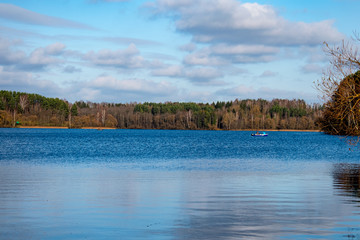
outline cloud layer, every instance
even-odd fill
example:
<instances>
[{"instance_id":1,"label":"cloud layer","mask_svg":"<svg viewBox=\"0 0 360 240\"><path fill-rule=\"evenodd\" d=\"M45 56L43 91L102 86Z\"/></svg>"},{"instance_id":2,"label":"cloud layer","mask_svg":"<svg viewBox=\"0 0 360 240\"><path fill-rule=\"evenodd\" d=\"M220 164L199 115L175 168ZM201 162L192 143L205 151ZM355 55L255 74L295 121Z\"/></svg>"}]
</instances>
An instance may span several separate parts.
<instances>
[{"instance_id":1,"label":"cloud layer","mask_svg":"<svg viewBox=\"0 0 360 240\"><path fill-rule=\"evenodd\" d=\"M106 66L124 68L140 68L144 67L144 59L141 55L135 44L130 44L126 49L112 50L104 49L97 52L92 51L86 54L83 59L91 62L96 65L102 66Z\"/></svg>"},{"instance_id":2,"label":"cloud layer","mask_svg":"<svg viewBox=\"0 0 360 240\"><path fill-rule=\"evenodd\" d=\"M54 27L68 28L87 29L95 29L85 24L65 19L57 17L49 16L31 11L17 6L12 4L0 3L0 18L17 22L28 24L45 26Z\"/></svg>"},{"instance_id":3,"label":"cloud layer","mask_svg":"<svg viewBox=\"0 0 360 240\"><path fill-rule=\"evenodd\" d=\"M17 45L16 41L11 41L6 39L0 38L0 64L5 67L10 67L14 69L32 71L44 70L47 66L51 65L55 65L63 62L61 56L65 51L66 46L61 43L57 43L51 44L45 47L40 47L33 50L28 54L21 50L16 49Z\"/></svg>"},{"instance_id":4,"label":"cloud layer","mask_svg":"<svg viewBox=\"0 0 360 240\"><path fill-rule=\"evenodd\" d=\"M178 32L187 34L192 37L192 43L182 46L182 49L191 51L191 53L185 57L184 63L191 65L199 65L208 66L245 63L264 62L269 62L274 61L283 48L297 48L303 46L315 47L320 45L325 40L330 43L334 43L339 41L345 37L333 26L333 21L328 20L310 23L289 21L280 16L276 10L271 5L263 5L256 3L242 3L236 0L198 0L194 1L184 0L159 0L145 4L151 10L153 15L168 17L174 21L175 27ZM203 47L197 48L195 44Z\"/></svg>"},{"instance_id":5,"label":"cloud layer","mask_svg":"<svg viewBox=\"0 0 360 240\"><path fill-rule=\"evenodd\" d=\"M333 22L329 20L315 23L291 22L279 16L277 12L272 6L255 3L244 3L234 0L199 0L195 1L183 0L158 0L154 3L149 5L155 14L170 14L176 18L176 30L183 32L190 33L193 37L194 42L209 43L227 43L232 45L247 44L282 46L286 45L290 46L299 45L315 45L321 43L326 39L330 42L335 42L340 40L342 36L333 26Z\"/></svg>"},{"instance_id":6,"label":"cloud layer","mask_svg":"<svg viewBox=\"0 0 360 240\"><path fill-rule=\"evenodd\" d=\"M334 43L345 37L335 28L332 20L310 22L290 21L281 16L275 7L253 3L245 3L235 0L153 0L141 5L143 1L107 0L88 0L82 2L85 10L83 19L100 9L107 10L106 15L115 7L117 15L105 16L98 21L112 20L97 25L112 28L104 31L87 31L96 29L91 26L63 18L55 11L47 15L10 4L0 3L0 19L4 20L0 27L3 33L0 37L0 87L17 90L27 90L42 93L46 90L58 96L64 95L86 100L97 101L101 98L108 101L172 101L176 100L191 101L207 101L218 99L240 98L309 96L303 91L291 90L285 91L282 83L294 81L293 76L300 73L304 77L319 74L324 60L319 47L325 39L328 43ZM134 13L141 8L142 13L150 11L151 19L138 15L128 22L127 16ZM285 65L291 61L296 61L296 66L290 72ZM68 1L67 9L74 2ZM42 29L51 29L50 34ZM148 25L156 28L147 30ZM136 3L136 8L130 8Z\"/></svg>"}]
</instances>

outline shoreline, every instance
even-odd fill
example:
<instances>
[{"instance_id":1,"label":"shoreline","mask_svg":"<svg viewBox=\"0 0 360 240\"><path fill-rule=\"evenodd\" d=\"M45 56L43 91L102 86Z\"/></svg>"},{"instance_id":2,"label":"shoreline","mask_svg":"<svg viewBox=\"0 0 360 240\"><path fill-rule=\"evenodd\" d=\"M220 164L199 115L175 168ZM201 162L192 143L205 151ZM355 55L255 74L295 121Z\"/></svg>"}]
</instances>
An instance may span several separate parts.
<instances>
[{"instance_id":1,"label":"shoreline","mask_svg":"<svg viewBox=\"0 0 360 240\"><path fill-rule=\"evenodd\" d=\"M71 129L67 127L53 126L18 126L15 128L22 128L27 129L25 128L32 129ZM118 128L102 127L83 127L81 128L70 128L73 129L87 129L104 130L114 130Z\"/></svg>"},{"instance_id":2,"label":"shoreline","mask_svg":"<svg viewBox=\"0 0 360 240\"><path fill-rule=\"evenodd\" d=\"M231 130L209 130L212 131L250 131L269 132L321 132L321 130L307 130L287 129L257 129L259 130L253 129L235 129ZM38 129L69 129L68 127L52 126L18 126L15 128L19 128ZM87 130L91 129L98 130L115 130L119 128L101 127L83 127L81 128L73 128L76 129L82 129ZM160 130L167 130L165 129L157 129ZM158 130L156 129L149 129L152 130ZM150 130L148 129L142 129L145 130ZM185 130L183 129L182 129L180 130Z\"/></svg>"},{"instance_id":3,"label":"shoreline","mask_svg":"<svg viewBox=\"0 0 360 240\"><path fill-rule=\"evenodd\" d=\"M257 130L251 129L246 129L242 130L231 130L234 131L250 131L267 132L323 132L320 130L306 130L290 129L261 129Z\"/></svg>"}]
</instances>

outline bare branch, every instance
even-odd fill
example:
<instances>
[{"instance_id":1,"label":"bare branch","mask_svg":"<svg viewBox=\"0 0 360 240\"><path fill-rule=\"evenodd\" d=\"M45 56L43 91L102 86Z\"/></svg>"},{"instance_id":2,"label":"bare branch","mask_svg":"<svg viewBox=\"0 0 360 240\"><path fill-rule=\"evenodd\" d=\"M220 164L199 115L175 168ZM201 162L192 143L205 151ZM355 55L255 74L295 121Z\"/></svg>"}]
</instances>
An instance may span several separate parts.
<instances>
[{"instance_id":1,"label":"bare branch","mask_svg":"<svg viewBox=\"0 0 360 240\"><path fill-rule=\"evenodd\" d=\"M359 141L349 136L360 136L360 127L359 129L360 118L360 60L358 44L360 43L360 38L358 34L354 34L352 42L348 41L342 41L340 45L336 46L330 46L328 43L324 42L323 51L329 56L330 67L323 75L322 79L316 82L316 87L325 103L325 108L323 116L320 122L322 130L327 133L349 137L349 143L353 144Z\"/></svg>"}]
</instances>

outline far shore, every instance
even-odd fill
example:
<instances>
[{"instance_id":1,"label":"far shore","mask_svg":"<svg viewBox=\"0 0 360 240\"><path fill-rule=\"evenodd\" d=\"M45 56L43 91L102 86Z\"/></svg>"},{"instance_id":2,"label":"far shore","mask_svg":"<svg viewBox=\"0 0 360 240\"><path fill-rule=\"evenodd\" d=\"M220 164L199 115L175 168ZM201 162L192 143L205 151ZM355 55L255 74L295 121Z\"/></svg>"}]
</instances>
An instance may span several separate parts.
<instances>
[{"instance_id":1,"label":"far shore","mask_svg":"<svg viewBox=\"0 0 360 240\"><path fill-rule=\"evenodd\" d=\"M235 129L229 131L247 131L272 132L321 132L321 130L307 130L287 129L256 129L258 130L252 129ZM68 127L52 126L17 126L17 128L21 128L40 129L69 129ZM86 129L105 130L115 130L119 128L101 127L83 127L78 129ZM224 130L219 130L222 131Z\"/></svg>"},{"instance_id":2,"label":"far shore","mask_svg":"<svg viewBox=\"0 0 360 240\"><path fill-rule=\"evenodd\" d=\"M250 131L267 132L321 132L321 130L306 130L290 129L261 129L257 130L251 129L244 129L240 130L233 130L236 131Z\"/></svg>"},{"instance_id":3,"label":"far shore","mask_svg":"<svg viewBox=\"0 0 360 240\"><path fill-rule=\"evenodd\" d=\"M17 126L17 128L23 128L40 129L69 129L68 127L52 126ZM102 127L83 127L79 129L92 129L101 130L105 130L112 129L110 130L116 129L118 128ZM76 129L78 128L73 128Z\"/></svg>"}]
</instances>

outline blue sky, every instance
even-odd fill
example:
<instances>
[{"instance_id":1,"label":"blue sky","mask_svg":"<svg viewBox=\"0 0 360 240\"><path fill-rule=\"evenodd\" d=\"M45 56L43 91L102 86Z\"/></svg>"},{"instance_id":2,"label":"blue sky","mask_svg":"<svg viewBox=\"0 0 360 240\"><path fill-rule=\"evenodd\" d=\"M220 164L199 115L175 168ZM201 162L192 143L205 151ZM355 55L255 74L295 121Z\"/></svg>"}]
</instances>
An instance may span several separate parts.
<instances>
[{"instance_id":1,"label":"blue sky","mask_svg":"<svg viewBox=\"0 0 360 240\"><path fill-rule=\"evenodd\" d=\"M272 99L276 98L303 99L310 103L319 102L313 81L319 80L328 66L328 59L322 50L322 42L336 44L352 35L354 31L359 31L360 16L357 12L360 7L360 0L325 0L309 1L269 0L247 1L225 0L24 0L0 1L0 89L36 93L51 97L65 98L70 101L82 100L100 102L150 102L181 101L208 102L252 98Z\"/></svg>"}]
</instances>

